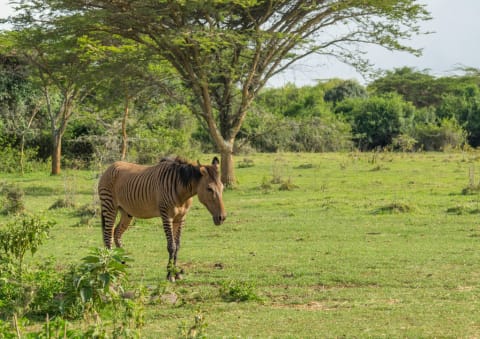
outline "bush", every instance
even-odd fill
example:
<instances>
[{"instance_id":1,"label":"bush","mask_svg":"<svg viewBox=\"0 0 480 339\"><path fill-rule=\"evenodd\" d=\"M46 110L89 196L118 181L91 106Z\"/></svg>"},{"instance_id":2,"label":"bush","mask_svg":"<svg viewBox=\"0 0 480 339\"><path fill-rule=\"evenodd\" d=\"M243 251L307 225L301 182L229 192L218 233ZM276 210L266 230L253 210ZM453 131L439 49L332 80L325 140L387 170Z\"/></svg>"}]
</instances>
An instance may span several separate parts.
<instances>
[{"instance_id":1,"label":"bush","mask_svg":"<svg viewBox=\"0 0 480 339\"><path fill-rule=\"evenodd\" d=\"M21 151L9 145L5 145L0 147L0 172L9 173L19 173L28 172L33 170L34 159L36 158L37 152L35 147L24 150L23 161L23 170L22 168L22 164L20 160L22 158Z\"/></svg>"},{"instance_id":2,"label":"bush","mask_svg":"<svg viewBox=\"0 0 480 339\"><path fill-rule=\"evenodd\" d=\"M35 254L39 246L48 238L49 230L55 224L50 221L45 221L35 216L24 216L13 221L0 229L0 315L11 315L15 313L22 314L28 312L35 303L35 298L38 297L37 292L45 288L41 285L46 282L37 280L38 276L23 268L23 264L24 258L27 252ZM40 300L42 295L40 292Z\"/></svg>"},{"instance_id":3,"label":"bush","mask_svg":"<svg viewBox=\"0 0 480 339\"><path fill-rule=\"evenodd\" d=\"M383 97L372 97L365 99L348 99L338 104L335 110L338 114L342 114L352 125L352 131L360 149L369 149L382 148L391 144L394 138L400 134L404 129L408 128L415 111L413 105L402 100L400 96L394 94Z\"/></svg>"},{"instance_id":4,"label":"bush","mask_svg":"<svg viewBox=\"0 0 480 339\"><path fill-rule=\"evenodd\" d=\"M12 214L21 214L24 210L24 204L23 200L24 196L24 191L18 186L10 184L3 184L0 191L3 196L3 208L0 213L5 215Z\"/></svg>"},{"instance_id":5,"label":"bush","mask_svg":"<svg viewBox=\"0 0 480 339\"><path fill-rule=\"evenodd\" d=\"M65 284L64 299L62 303L61 310L63 315L69 317L74 318L89 312L97 312L104 308L108 305L119 301L124 290L124 283L127 281L126 262L131 261L125 254L124 250L120 248L111 250L103 249L93 249L89 255L81 260L84 262L78 267L72 267L65 277Z\"/></svg>"},{"instance_id":6,"label":"bush","mask_svg":"<svg viewBox=\"0 0 480 339\"><path fill-rule=\"evenodd\" d=\"M350 149L352 145L351 138L352 139L350 125L340 120L332 115L327 115L320 117L310 117L304 118L299 121L298 128L295 132L292 139L287 148L289 151L310 152L335 152Z\"/></svg>"},{"instance_id":7,"label":"bush","mask_svg":"<svg viewBox=\"0 0 480 339\"><path fill-rule=\"evenodd\" d=\"M255 287L254 283L245 281L239 281L229 280L231 281L226 281L222 283L220 292L221 296L225 301L232 302L255 301L261 300L254 291Z\"/></svg>"},{"instance_id":8,"label":"bush","mask_svg":"<svg viewBox=\"0 0 480 339\"><path fill-rule=\"evenodd\" d=\"M458 148L464 145L467 137L466 133L463 129L457 122L455 119L444 119L438 124L434 123L420 124L416 125L412 133L413 138L418 141L416 147L428 151L443 151Z\"/></svg>"}]
</instances>

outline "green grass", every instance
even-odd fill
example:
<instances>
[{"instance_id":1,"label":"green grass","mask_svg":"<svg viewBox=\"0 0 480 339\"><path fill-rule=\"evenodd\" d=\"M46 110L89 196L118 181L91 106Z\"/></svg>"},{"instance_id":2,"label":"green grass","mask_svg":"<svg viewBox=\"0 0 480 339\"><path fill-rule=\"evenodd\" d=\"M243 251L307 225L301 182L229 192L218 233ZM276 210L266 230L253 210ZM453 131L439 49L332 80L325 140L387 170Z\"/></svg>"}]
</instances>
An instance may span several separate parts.
<instances>
[{"instance_id":1,"label":"green grass","mask_svg":"<svg viewBox=\"0 0 480 339\"><path fill-rule=\"evenodd\" d=\"M182 324L193 325L195 314L200 311L207 325L206 332L209 337L277 337L287 338L310 337L476 337L480 335L480 194L461 194L471 183L472 168L479 165L478 153L435 153L401 154L382 153L302 154L257 154L248 156L249 164L236 169L239 184L237 189L224 192L224 201L229 214L225 225L215 227L207 211L196 201L187 218L179 260L186 272L184 280L173 285L165 282L167 259L166 242L159 219L139 220L124 235L124 246L134 259L129 270L132 283L152 288L162 285L179 296L177 304L156 302L145 305L146 325L142 332L145 338L176 337ZM67 171L61 177L54 177L38 172L21 177L5 174L0 181L15 182L25 190L25 205L28 212L42 213L57 223L47 244L40 249L34 260L53 256L61 267L77 262L93 247L102 246L99 218L89 226L77 226L80 219L74 208L47 210L57 199L72 198L78 207L93 203L97 173L90 171ZM235 289L247 295L245 302L232 302L223 295L232 282ZM291 190L279 190L282 181L293 185ZM9 218L1 216L0 223Z\"/></svg>"}]
</instances>

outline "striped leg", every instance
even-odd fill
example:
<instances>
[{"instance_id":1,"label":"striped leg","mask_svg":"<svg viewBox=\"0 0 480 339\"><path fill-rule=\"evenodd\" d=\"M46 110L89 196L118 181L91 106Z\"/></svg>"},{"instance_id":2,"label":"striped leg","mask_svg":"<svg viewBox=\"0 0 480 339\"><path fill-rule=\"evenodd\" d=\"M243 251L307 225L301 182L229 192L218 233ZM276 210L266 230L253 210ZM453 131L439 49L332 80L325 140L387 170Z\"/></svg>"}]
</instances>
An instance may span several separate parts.
<instances>
[{"instance_id":1,"label":"striped leg","mask_svg":"<svg viewBox=\"0 0 480 339\"><path fill-rule=\"evenodd\" d=\"M112 199L110 197L109 192L100 192L101 206L101 214L102 228L103 238L104 244L106 248L111 249L112 247L115 218L116 219L117 210L114 206Z\"/></svg>"},{"instance_id":2,"label":"striped leg","mask_svg":"<svg viewBox=\"0 0 480 339\"><path fill-rule=\"evenodd\" d=\"M175 282L175 269L174 258L176 250L176 245L173 233L173 226L172 219L166 216L162 216L164 231L166 236L167 242L167 248L169 255L169 260L167 266L167 280L172 281L170 282Z\"/></svg>"},{"instance_id":3,"label":"striped leg","mask_svg":"<svg viewBox=\"0 0 480 339\"><path fill-rule=\"evenodd\" d=\"M174 261L174 265L176 269L175 276L176 280L180 280L184 277L182 277L183 270L178 268L177 265L177 255L180 248L181 239L181 235L182 229L185 223L185 217L183 217L178 221L174 221L173 226L173 232L175 243Z\"/></svg>"},{"instance_id":4,"label":"striped leg","mask_svg":"<svg viewBox=\"0 0 480 339\"><path fill-rule=\"evenodd\" d=\"M119 222L115 229L114 234L114 241L116 246L118 247L122 247L122 243L121 238L123 234L128 228L133 218L133 217L121 209L120 208L121 216L120 220Z\"/></svg>"}]
</instances>

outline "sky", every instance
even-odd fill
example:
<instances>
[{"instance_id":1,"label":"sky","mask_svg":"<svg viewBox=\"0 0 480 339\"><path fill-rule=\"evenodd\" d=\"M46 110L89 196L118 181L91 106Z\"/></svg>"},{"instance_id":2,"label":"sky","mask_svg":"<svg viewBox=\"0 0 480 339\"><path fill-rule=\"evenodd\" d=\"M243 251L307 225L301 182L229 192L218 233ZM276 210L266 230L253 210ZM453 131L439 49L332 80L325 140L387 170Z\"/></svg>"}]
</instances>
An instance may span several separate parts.
<instances>
[{"instance_id":1,"label":"sky","mask_svg":"<svg viewBox=\"0 0 480 339\"><path fill-rule=\"evenodd\" d=\"M421 70L427 70L431 74L437 76L446 76L454 74L459 67L472 67L480 69L480 0L421 0L420 3L425 3L433 18L422 25L423 30L435 33L415 37L407 44L415 48L421 48L423 52L422 56L416 57L404 52L392 52L376 47L367 48L369 60L379 69L390 70L406 66ZM335 60L317 56L313 56L306 59L302 59L288 70L276 76L269 81L268 86L282 86L288 83L293 83L299 86L315 84L317 81L331 78L354 79L365 84L368 80L364 78L351 67L345 65ZM0 17L6 17L14 13L6 0L0 0Z\"/></svg>"}]
</instances>

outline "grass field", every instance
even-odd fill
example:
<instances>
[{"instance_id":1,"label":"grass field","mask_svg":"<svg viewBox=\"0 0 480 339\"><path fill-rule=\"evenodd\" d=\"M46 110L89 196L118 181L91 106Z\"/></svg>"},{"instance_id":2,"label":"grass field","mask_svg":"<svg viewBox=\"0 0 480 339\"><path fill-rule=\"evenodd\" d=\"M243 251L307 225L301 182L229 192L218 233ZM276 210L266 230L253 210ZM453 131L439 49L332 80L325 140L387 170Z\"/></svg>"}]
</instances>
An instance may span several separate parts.
<instances>
[{"instance_id":1,"label":"grass field","mask_svg":"<svg viewBox=\"0 0 480 339\"><path fill-rule=\"evenodd\" d=\"M207 211L196 201L187 218L179 261L186 271L185 280L172 284L165 282L167 255L165 237L159 220L138 220L123 236L125 248L135 260L129 269L131 282L149 289L160 286L167 293L175 293L179 299L175 305L159 301L147 303L145 307L146 325L142 332L145 338L177 337L181 324L193 325L195 313L202 313L208 337L308 338L315 337L480 337L480 197L475 190L480 178L479 153L429 153L407 154L377 153L303 154L257 154L236 157L237 164L254 165L236 168L238 188L225 192L224 199L229 216L223 226L214 226ZM18 183L26 192L25 201L28 212L40 213L57 222L46 245L40 249L34 260L53 257L60 266L78 262L91 248L102 246L99 218L92 226L80 225L74 209L47 210L56 199L68 196L79 206L93 203L98 173L91 171L66 171L60 177L51 177L45 172L18 176L2 173L0 181ZM231 303L221 296L222 289L228 282L247 289L257 300ZM280 184L271 183L272 179L286 183L291 190L279 190ZM202 162L212 159L206 155Z\"/></svg>"}]
</instances>

